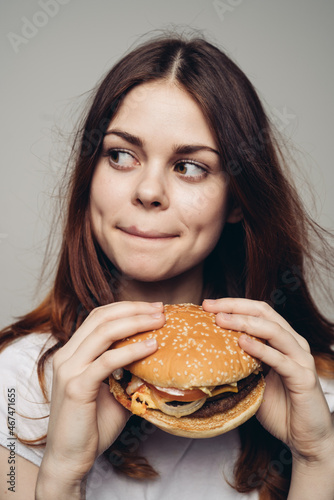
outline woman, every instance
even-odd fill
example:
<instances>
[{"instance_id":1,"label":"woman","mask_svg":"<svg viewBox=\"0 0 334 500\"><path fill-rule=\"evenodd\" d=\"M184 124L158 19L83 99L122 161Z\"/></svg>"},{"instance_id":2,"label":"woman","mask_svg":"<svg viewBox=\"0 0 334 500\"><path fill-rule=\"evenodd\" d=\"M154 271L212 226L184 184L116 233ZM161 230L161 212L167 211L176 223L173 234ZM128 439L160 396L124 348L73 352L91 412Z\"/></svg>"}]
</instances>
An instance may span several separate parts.
<instances>
[{"instance_id":1,"label":"woman","mask_svg":"<svg viewBox=\"0 0 334 500\"><path fill-rule=\"evenodd\" d=\"M73 149L75 164L69 185L65 227L55 280L51 291L39 307L2 332L1 377L5 381L6 401L0 404L4 414L9 407L9 389L19 388L20 413L39 419L15 418L20 441L16 445L17 478L11 469L16 489L13 498L109 498L167 498L179 494L193 498L312 499L333 499L333 463L334 435L330 411L334 411L334 354L332 350L334 325L319 312L310 294L306 279L307 266L318 258L311 245L314 234L323 242L322 230L307 216L287 174L279 147L253 87L238 67L222 51L201 39L188 40L175 36L155 39L138 47L114 66L98 88ZM267 344L253 342L246 336L240 338L241 347L268 365L265 399L255 417L235 431L207 440L191 440L170 436L131 417L115 401L103 381L114 370L156 351L156 343L139 343L114 351L108 349L116 339L164 325L163 303L193 302L216 314L218 325L243 331L267 340ZM1 469L9 468L6 424L1 423ZM2 476L1 498L7 498L7 477ZM316 372L323 377L321 386ZM42 444L47 430L46 446Z\"/></svg>"}]
</instances>

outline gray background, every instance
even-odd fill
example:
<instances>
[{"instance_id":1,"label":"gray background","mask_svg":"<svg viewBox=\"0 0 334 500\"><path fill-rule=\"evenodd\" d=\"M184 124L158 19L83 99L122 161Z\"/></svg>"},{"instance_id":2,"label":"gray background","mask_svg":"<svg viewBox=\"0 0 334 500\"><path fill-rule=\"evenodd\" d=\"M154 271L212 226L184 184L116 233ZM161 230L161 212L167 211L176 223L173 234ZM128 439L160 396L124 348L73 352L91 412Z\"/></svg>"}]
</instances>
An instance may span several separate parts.
<instances>
[{"instance_id":1,"label":"gray background","mask_svg":"<svg viewBox=\"0 0 334 500\"><path fill-rule=\"evenodd\" d=\"M298 184L316 220L332 230L334 226L333 122L334 112L333 92L334 84L333 32L334 0L228 0L216 3L212 0L93 0L1 0L1 36L0 41L2 68L1 88L1 170L0 205L0 327L11 321L13 317L27 312L42 296L45 290L37 284L53 209L53 188L60 176L68 148L71 132L86 94L110 67L140 36L149 31L179 25L198 29L227 51L253 82L277 126L292 142L297 160L315 188L316 194L315 205L310 202L305 183L298 172ZM215 7L221 5L220 16Z\"/></svg>"}]
</instances>

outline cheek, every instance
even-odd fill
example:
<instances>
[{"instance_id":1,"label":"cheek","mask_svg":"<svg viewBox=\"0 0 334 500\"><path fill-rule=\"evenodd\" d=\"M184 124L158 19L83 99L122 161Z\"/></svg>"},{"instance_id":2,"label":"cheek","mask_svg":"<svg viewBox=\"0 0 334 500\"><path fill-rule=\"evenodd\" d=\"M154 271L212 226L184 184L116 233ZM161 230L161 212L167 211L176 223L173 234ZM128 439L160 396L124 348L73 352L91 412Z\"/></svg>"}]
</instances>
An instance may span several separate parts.
<instances>
[{"instance_id":1,"label":"cheek","mask_svg":"<svg viewBox=\"0 0 334 500\"><path fill-rule=\"evenodd\" d=\"M93 215L102 217L108 214L113 214L120 205L120 200L124 199L124 194L118 185L118 189L114 188L115 183L110 175L105 175L104 169L98 166L91 183L90 201L91 213Z\"/></svg>"},{"instance_id":2,"label":"cheek","mask_svg":"<svg viewBox=\"0 0 334 500\"><path fill-rule=\"evenodd\" d=\"M92 182L90 196L90 213L93 229L95 233L96 233L101 224L101 219L106 209L105 204L105 197L103 193L99 187L99 183L95 177Z\"/></svg>"},{"instance_id":3,"label":"cheek","mask_svg":"<svg viewBox=\"0 0 334 500\"><path fill-rule=\"evenodd\" d=\"M220 234L223 228L226 219L227 205L227 187L219 182L215 183L212 183L194 190L193 190L182 197L182 212L185 219L199 230L204 230L213 234L218 233Z\"/></svg>"},{"instance_id":4,"label":"cheek","mask_svg":"<svg viewBox=\"0 0 334 500\"><path fill-rule=\"evenodd\" d=\"M111 189L110 182L102 174L101 170L98 168L92 180L90 195L90 206L89 208L93 232L98 239L102 233L104 225L107 224L111 214L115 214L115 208L119 205L117 197L118 197L117 192L113 193Z\"/></svg>"}]
</instances>

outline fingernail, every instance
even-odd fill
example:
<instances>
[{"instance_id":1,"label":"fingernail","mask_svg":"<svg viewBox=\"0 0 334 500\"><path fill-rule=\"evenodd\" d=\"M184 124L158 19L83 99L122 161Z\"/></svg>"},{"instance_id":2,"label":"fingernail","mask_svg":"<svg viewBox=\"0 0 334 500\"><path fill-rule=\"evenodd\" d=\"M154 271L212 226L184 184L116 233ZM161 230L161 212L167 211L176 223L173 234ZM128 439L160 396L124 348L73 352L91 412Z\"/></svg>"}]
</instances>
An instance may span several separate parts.
<instances>
[{"instance_id":1,"label":"fingernail","mask_svg":"<svg viewBox=\"0 0 334 500\"><path fill-rule=\"evenodd\" d=\"M162 313L157 312L157 313L152 314L151 316L156 319L160 318L162 317Z\"/></svg>"},{"instance_id":2,"label":"fingernail","mask_svg":"<svg viewBox=\"0 0 334 500\"><path fill-rule=\"evenodd\" d=\"M155 347L157 346L157 342L156 338L153 337L153 338L146 339L144 342L146 347L152 348L150 347Z\"/></svg>"},{"instance_id":3,"label":"fingernail","mask_svg":"<svg viewBox=\"0 0 334 500\"><path fill-rule=\"evenodd\" d=\"M157 308L161 308L163 304L162 302L155 302L150 304L152 305L150 306Z\"/></svg>"},{"instance_id":4,"label":"fingernail","mask_svg":"<svg viewBox=\"0 0 334 500\"><path fill-rule=\"evenodd\" d=\"M204 302L209 305L214 305L216 301L212 299L205 299Z\"/></svg>"}]
</instances>

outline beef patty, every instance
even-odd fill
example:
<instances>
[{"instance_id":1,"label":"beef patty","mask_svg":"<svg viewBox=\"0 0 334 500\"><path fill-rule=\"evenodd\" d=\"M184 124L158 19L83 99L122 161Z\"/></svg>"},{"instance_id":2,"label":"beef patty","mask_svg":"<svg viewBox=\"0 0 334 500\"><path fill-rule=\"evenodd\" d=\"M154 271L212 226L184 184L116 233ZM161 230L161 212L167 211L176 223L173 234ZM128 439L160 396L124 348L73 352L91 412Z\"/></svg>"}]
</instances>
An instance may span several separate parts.
<instances>
[{"instance_id":1,"label":"beef patty","mask_svg":"<svg viewBox=\"0 0 334 500\"><path fill-rule=\"evenodd\" d=\"M262 375L260 374L252 374L238 382L238 393L223 393L213 398L207 400L203 406L198 410L191 414L186 417L190 418L201 418L210 417L217 413L222 413L232 408L250 393L254 389Z\"/></svg>"}]
</instances>

